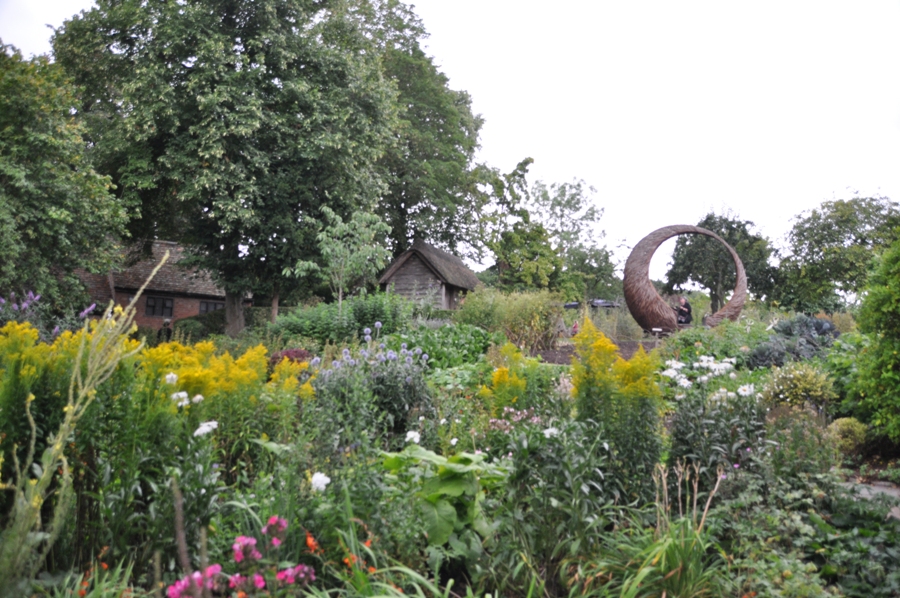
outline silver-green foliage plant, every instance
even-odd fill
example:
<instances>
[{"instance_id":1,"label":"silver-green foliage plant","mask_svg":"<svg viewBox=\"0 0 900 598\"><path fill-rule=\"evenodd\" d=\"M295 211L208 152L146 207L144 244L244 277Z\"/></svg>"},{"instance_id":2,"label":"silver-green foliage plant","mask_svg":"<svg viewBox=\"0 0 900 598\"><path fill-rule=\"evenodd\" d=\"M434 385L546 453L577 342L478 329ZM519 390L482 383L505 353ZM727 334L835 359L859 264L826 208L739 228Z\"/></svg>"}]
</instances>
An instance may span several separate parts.
<instances>
[{"instance_id":1,"label":"silver-green foliage plant","mask_svg":"<svg viewBox=\"0 0 900 598\"><path fill-rule=\"evenodd\" d=\"M34 461L37 430L30 410L35 395L29 395L26 404L26 413L31 429L30 442L24 463L20 462L13 451L15 474L13 481L0 482L0 489L13 493L13 505L5 528L0 533L0 595L14 595L7 592L19 592L23 584L36 573L60 532L65 520L72 497L72 473L64 450L77 425L96 396L96 388L111 376L120 362L138 351L140 346L127 338L132 329L135 311L133 302L125 309L109 307L102 318L84 326L70 382L63 420L49 442L39 461ZM50 515L46 516L45 504L52 500Z\"/></svg>"},{"instance_id":2,"label":"silver-green foliage plant","mask_svg":"<svg viewBox=\"0 0 900 598\"><path fill-rule=\"evenodd\" d=\"M762 400L770 406L788 405L796 407L813 406L820 409L827 409L836 397L831 380L826 373L816 366L808 363L791 363L782 368L773 368L771 375L762 392Z\"/></svg>"}]
</instances>

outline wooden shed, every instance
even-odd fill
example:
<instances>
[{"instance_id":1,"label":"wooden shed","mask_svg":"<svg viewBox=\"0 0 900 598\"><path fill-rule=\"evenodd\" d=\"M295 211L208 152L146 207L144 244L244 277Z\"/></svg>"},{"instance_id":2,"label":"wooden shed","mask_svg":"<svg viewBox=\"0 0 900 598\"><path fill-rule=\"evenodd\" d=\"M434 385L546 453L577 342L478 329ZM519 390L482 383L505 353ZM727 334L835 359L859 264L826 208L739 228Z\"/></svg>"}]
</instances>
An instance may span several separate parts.
<instances>
[{"instance_id":1,"label":"wooden shed","mask_svg":"<svg viewBox=\"0 0 900 598\"><path fill-rule=\"evenodd\" d=\"M382 289L390 290L409 299L429 301L438 309L456 309L461 299L467 292L475 289L479 281L474 272L465 265L460 258L417 239L410 249L399 256L378 280Z\"/></svg>"}]
</instances>

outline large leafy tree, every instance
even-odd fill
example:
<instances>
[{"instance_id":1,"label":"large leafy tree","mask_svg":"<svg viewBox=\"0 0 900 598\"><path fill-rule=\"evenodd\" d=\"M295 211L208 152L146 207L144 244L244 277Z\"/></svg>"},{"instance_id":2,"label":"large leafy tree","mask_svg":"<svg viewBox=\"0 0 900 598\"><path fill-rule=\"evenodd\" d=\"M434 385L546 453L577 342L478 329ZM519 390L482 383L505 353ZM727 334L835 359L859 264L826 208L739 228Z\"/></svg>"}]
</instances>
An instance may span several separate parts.
<instances>
[{"instance_id":1,"label":"large leafy tree","mask_svg":"<svg viewBox=\"0 0 900 598\"><path fill-rule=\"evenodd\" d=\"M884 197L858 197L847 200L824 201L819 208L811 210L797 217L788 236L789 254L780 264L776 296L782 306L805 312L832 311L843 303L843 298L860 293L866 285L873 256L888 246L897 238L900 221L900 210L897 204Z\"/></svg>"},{"instance_id":2,"label":"large leafy tree","mask_svg":"<svg viewBox=\"0 0 900 598\"><path fill-rule=\"evenodd\" d=\"M93 132L98 164L102 164L118 184L120 198L132 213L131 231L140 239L162 236L181 239L194 248L193 263L211 271L225 289L230 333L242 328L240 303L247 290L262 288L276 297L283 288L307 282L282 273L298 261L318 258L316 238L325 205L341 216L373 206L383 188L376 164L394 131L394 91L382 75L374 42L359 25L353 0L203 0L181 3L99 0L98 7L68 21L54 39L55 54L85 89L82 111Z\"/></svg>"},{"instance_id":3,"label":"large leafy tree","mask_svg":"<svg viewBox=\"0 0 900 598\"><path fill-rule=\"evenodd\" d=\"M61 68L42 57L24 60L19 52L0 43L0 294L31 290L42 295L58 308L72 307L71 302L82 297L73 271L80 267L97 272L108 268L116 253L115 241L123 231L126 216L110 192L110 179L94 171L86 160L82 129L71 114L76 102L74 89Z\"/></svg>"},{"instance_id":4,"label":"large leafy tree","mask_svg":"<svg viewBox=\"0 0 900 598\"><path fill-rule=\"evenodd\" d=\"M736 272L733 260L727 250L717 240L701 235L682 235L677 238L672 262L667 273L666 290L672 293L691 281L709 290L711 302L711 309L714 313L724 304L727 295L733 288L736 282ZM768 263L773 251L768 239L752 231L754 224L749 221L743 221L732 215L709 213L696 225L718 234L736 250L746 270L749 290L758 297L765 297L772 293L774 268Z\"/></svg>"},{"instance_id":5,"label":"large leafy tree","mask_svg":"<svg viewBox=\"0 0 900 598\"><path fill-rule=\"evenodd\" d=\"M419 46L424 33L414 14L400 12L397 2L383 2L379 9L394 19L381 18L382 29L374 34L382 47L382 63L385 75L397 85L399 116L394 134L397 140L379 161L388 188L380 202L380 212L391 229L389 238L394 256L403 253L417 237L456 252L468 245L475 234L481 207L488 197L477 187L488 171L474 163L474 153L478 144L478 136L483 120L472 113L470 96L465 92L451 89L447 78Z\"/></svg>"}]
</instances>

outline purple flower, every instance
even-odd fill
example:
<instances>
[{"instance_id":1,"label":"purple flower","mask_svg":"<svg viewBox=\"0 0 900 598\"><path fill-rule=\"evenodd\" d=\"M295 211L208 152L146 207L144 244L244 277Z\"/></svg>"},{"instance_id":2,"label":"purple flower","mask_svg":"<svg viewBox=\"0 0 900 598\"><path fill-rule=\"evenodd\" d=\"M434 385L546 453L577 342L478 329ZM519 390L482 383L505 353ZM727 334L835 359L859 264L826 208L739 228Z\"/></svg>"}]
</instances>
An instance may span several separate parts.
<instances>
[{"instance_id":1,"label":"purple flower","mask_svg":"<svg viewBox=\"0 0 900 598\"><path fill-rule=\"evenodd\" d=\"M422 361L428 361L429 357L427 353L423 353L421 357Z\"/></svg>"},{"instance_id":2,"label":"purple flower","mask_svg":"<svg viewBox=\"0 0 900 598\"><path fill-rule=\"evenodd\" d=\"M405 351L407 348L407 343L403 342L405 343L401 343L401 349Z\"/></svg>"},{"instance_id":3,"label":"purple flower","mask_svg":"<svg viewBox=\"0 0 900 598\"><path fill-rule=\"evenodd\" d=\"M23 311L27 310L30 305L30 304L26 299L21 305L21 310Z\"/></svg>"},{"instance_id":4,"label":"purple flower","mask_svg":"<svg viewBox=\"0 0 900 598\"><path fill-rule=\"evenodd\" d=\"M345 358L350 356L350 352L349 349L345 348L344 350L343 348L342 354Z\"/></svg>"},{"instance_id":5,"label":"purple flower","mask_svg":"<svg viewBox=\"0 0 900 598\"><path fill-rule=\"evenodd\" d=\"M12 304L12 308L14 311L18 311L19 309L18 305L14 303Z\"/></svg>"},{"instance_id":6,"label":"purple flower","mask_svg":"<svg viewBox=\"0 0 900 598\"><path fill-rule=\"evenodd\" d=\"M52 336L54 336L54 337L58 335L60 330L59 326L55 326L52 332Z\"/></svg>"},{"instance_id":7,"label":"purple flower","mask_svg":"<svg viewBox=\"0 0 900 598\"><path fill-rule=\"evenodd\" d=\"M736 469L740 468L740 465L736 463L732 466Z\"/></svg>"},{"instance_id":8,"label":"purple flower","mask_svg":"<svg viewBox=\"0 0 900 598\"><path fill-rule=\"evenodd\" d=\"M412 357L408 356L406 358L406 363L408 364L412 364Z\"/></svg>"},{"instance_id":9,"label":"purple flower","mask_svg":"<svg viewBox=\"0 0 900 598\"><path fill-rule=\"evenodd\" d=\"M370 334L367 333L364 338L364 339L367 343L370 342L371 342L372 338Z\"/></svg>"},{"instance_id":10,"label":"purple flower","mask_svg":"<svg viewBox=\"0 0 900 598\"><path fill-rule=\"evenodd\" d=\"M376 321L374 325L377 330L379 330L382 328L382 324L380 321Z\"/></svg>"},{"instance_id":11,"label":"purple flower","mask_svg":"<svg viewBox=\"0 0 900 598\"><path fill-rule=\"evenodd\" d=\"M385 349L386 346L385 343L380 343L379 346L380 349Z\"/></svg>"},{"instance_id":12,"label":"purple flower","mask_svg":"<svg viewBox=\"0 0 900 598\"><path fill-rule=\"evenodd\" d=\"M392 360L393 360L397 359L397 355L393 350L389 350L387 353L387 359Z\"/></svg>"},{"instance_id":13,"label":"purple flower","mask_svg":"<svg viewBox=\"0 0 900 598\"><path fill-rule=\"evenodd\" d=\"M364 332L365 335L371 335L372 332L370 328L366 327L363 332Z\"/></svg>"},{"instance_id":14,"label":"purple flower","mask_svg":"<svg viewBox=\"0 0 900 598\"><path fill-rule=\"evenodd\" d=\"M317 356L311 360L310 365L313 367L317 367L320 363L321 362L321 358Z\"/></svg>"},{"instance_id":15,"label":"purple flower","mask_svg":"<svg viewBox=\"0 0 900 598\"><path fill-rule=\"evenodd\" d=\"M0 297L0 305L2 305L6 303L6 300L4 298Z\"/></svg>"},{"instance_id":16,"label":"purple flower","mask_svg":"<svg viewBox=\"0 0 900 598\"><path fill-rule=\"evenodd\" d=\"M406 383L408 384L412 382L412 378L409 376L408 375L405 379Z\"/></svg>"},{"instance_id":17,"label":"purple flower","mask_svg":"<svg viewBox=\"0 0 900 598\"><path fill-rule=\"evenodd\" d=\"M416 355L420 355L422 353L422 349L418 347L417 346L414 350L414 352Z\"/></svg>"},{"instance_id":18,"label":"purple flower","mask_svg":"<svg viewBox=\"0 0 900 598\"><path fill-rule=\"evenodd\" d=\"M79 314L79 318L83 319L84 318L88 316L95 308L96 307L96 303L92 303L92 304Z\"/></svg>"}]
</instances>

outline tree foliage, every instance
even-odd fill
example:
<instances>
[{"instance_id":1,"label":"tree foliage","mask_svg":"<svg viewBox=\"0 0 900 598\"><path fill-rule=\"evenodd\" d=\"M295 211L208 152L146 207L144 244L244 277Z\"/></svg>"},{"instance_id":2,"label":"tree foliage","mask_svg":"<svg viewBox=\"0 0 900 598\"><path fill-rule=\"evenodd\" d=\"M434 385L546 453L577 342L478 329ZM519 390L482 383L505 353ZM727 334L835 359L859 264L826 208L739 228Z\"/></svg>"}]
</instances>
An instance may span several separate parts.
<instances>
[{"instance_id":1,"label":"tree foliage","mask_svg":"<svg viewBox=\"0 0 900 598\"><path fill-rule=\"evenodd\" d=\"M117 183L119 198L132 214L131 230L138 239L176 238L195 248L192 263L209 270L233 299L260 285L294 285L304 282L282 275L299 260L316 259L316 238L325 205L341 216L373 206L383 188L376 164L394 131L394 91L382 75L375 44L359 24L353 0L332 0L311 3L298 0L206 0L190 3L143 3L100 0L97 7L66 23L53 42L59 60L85 89L81 112L92 130L96 158Z\"/></svg>"},{"instance_id":2,"label":"tree foliage","mask_svg":"<svg viewBox=\"0 0 900 598\"><path fill-rule=\"evenodd\" d=\"M116 240L123 231L125 215L110 193L110 179L94 171L85 157L83 130L70 113L76 105L74 90L61 68L42 57L25 61L17 50L0 44L0 294L7 295L12 290L23 296L28 289L40 294L58 308L73 307L72 302L81 298L73 272L77 267L99 272L109 267L116 254Z\"/></svg>"},{"instance_id":3,"label":"tree foliage","mask_svg":"<svg viewBox=\"0 0 900 598\"><path fill-rule=\"evenodd\" d=\"M300 262L286 272L301 276L310 271L317 271L329 285L333 293L338 299L338 310L341 314L344 293L367 282L378 272L384 268L391 253L380 244L379 239L389 232L389 227L376 215L364 212L355 212L347 222L325 205L322 209L329 224L318 234L317 238L323 263L321 268L313 262Z\"/></svg>"},{"instance_id":4,"label":"tree foliage","mask_svg":"<svg viewBox=\"0 0 900 598\"><path fill-rule=\"evenodd\" d=\"M900 442L900 241L896 241L879 259L862 302L858 321L861 330L873 336L873 342L858 355L855 391L858 395L860 416L867 418L873 426L883 432L895 442Z\"/></svg>"},{"instance_id":5,"label":"tree foliage","mask_svg":"<svg viewBox=\"0 0 900 598\"><path fill-rule=\"evenodd\" d=\"M467 92L450 90L447 77L441 73L419 46L418 40L414 40L406 47L398 45L385 49L382 61L386 76L397 85L400 116L395 131L396 141L378 162L388 187L380 202L380 210L391 229L390 240L395 257L408 249L417 237L456 252L459 247L469 243L476 231L480 209L487 196L479 190L478 185L486 170L473 164L482 119L471 112L471 99Z\"/></svg>"},{"instance_id":6,"label":"tree foliage","mask_svg":"<svg viewBox=\"0 0 900 598\"><path fill-rule=\"evenodd\" d=\"M873 255L891 244L897 237L897 227L900 223L900 211L897 204L884 197L858 198L828 201L796 218L788 237L790 255L783 259L779 268L777 298L782 307L810 313L821 311L834 312L843 303L842 296L859 294L865 287Z\"/></svg>"},{"instance_id":7,"label":"tree foliage","mask_svg":"<svg viewBox=\"0 0 900 598\"><path fill-rule=\"evenodd\" d=\"M711 309L714 314L724 303L728 294L736 285L736 272L733 260L725 247L715 239L702 235L682 235L677 238L672 262L667 273L666 291L673 292L689 282L694 282L710 291ZM732 246L738 254L746 270L749 290L760 298L770 294L773 286L773 267L768 263L773 251L767 238L752 232L754 225L751 221L743 221L730 214L718 215L710 212L696 225L716 233Z\"/></svg>"}]
</instances>

